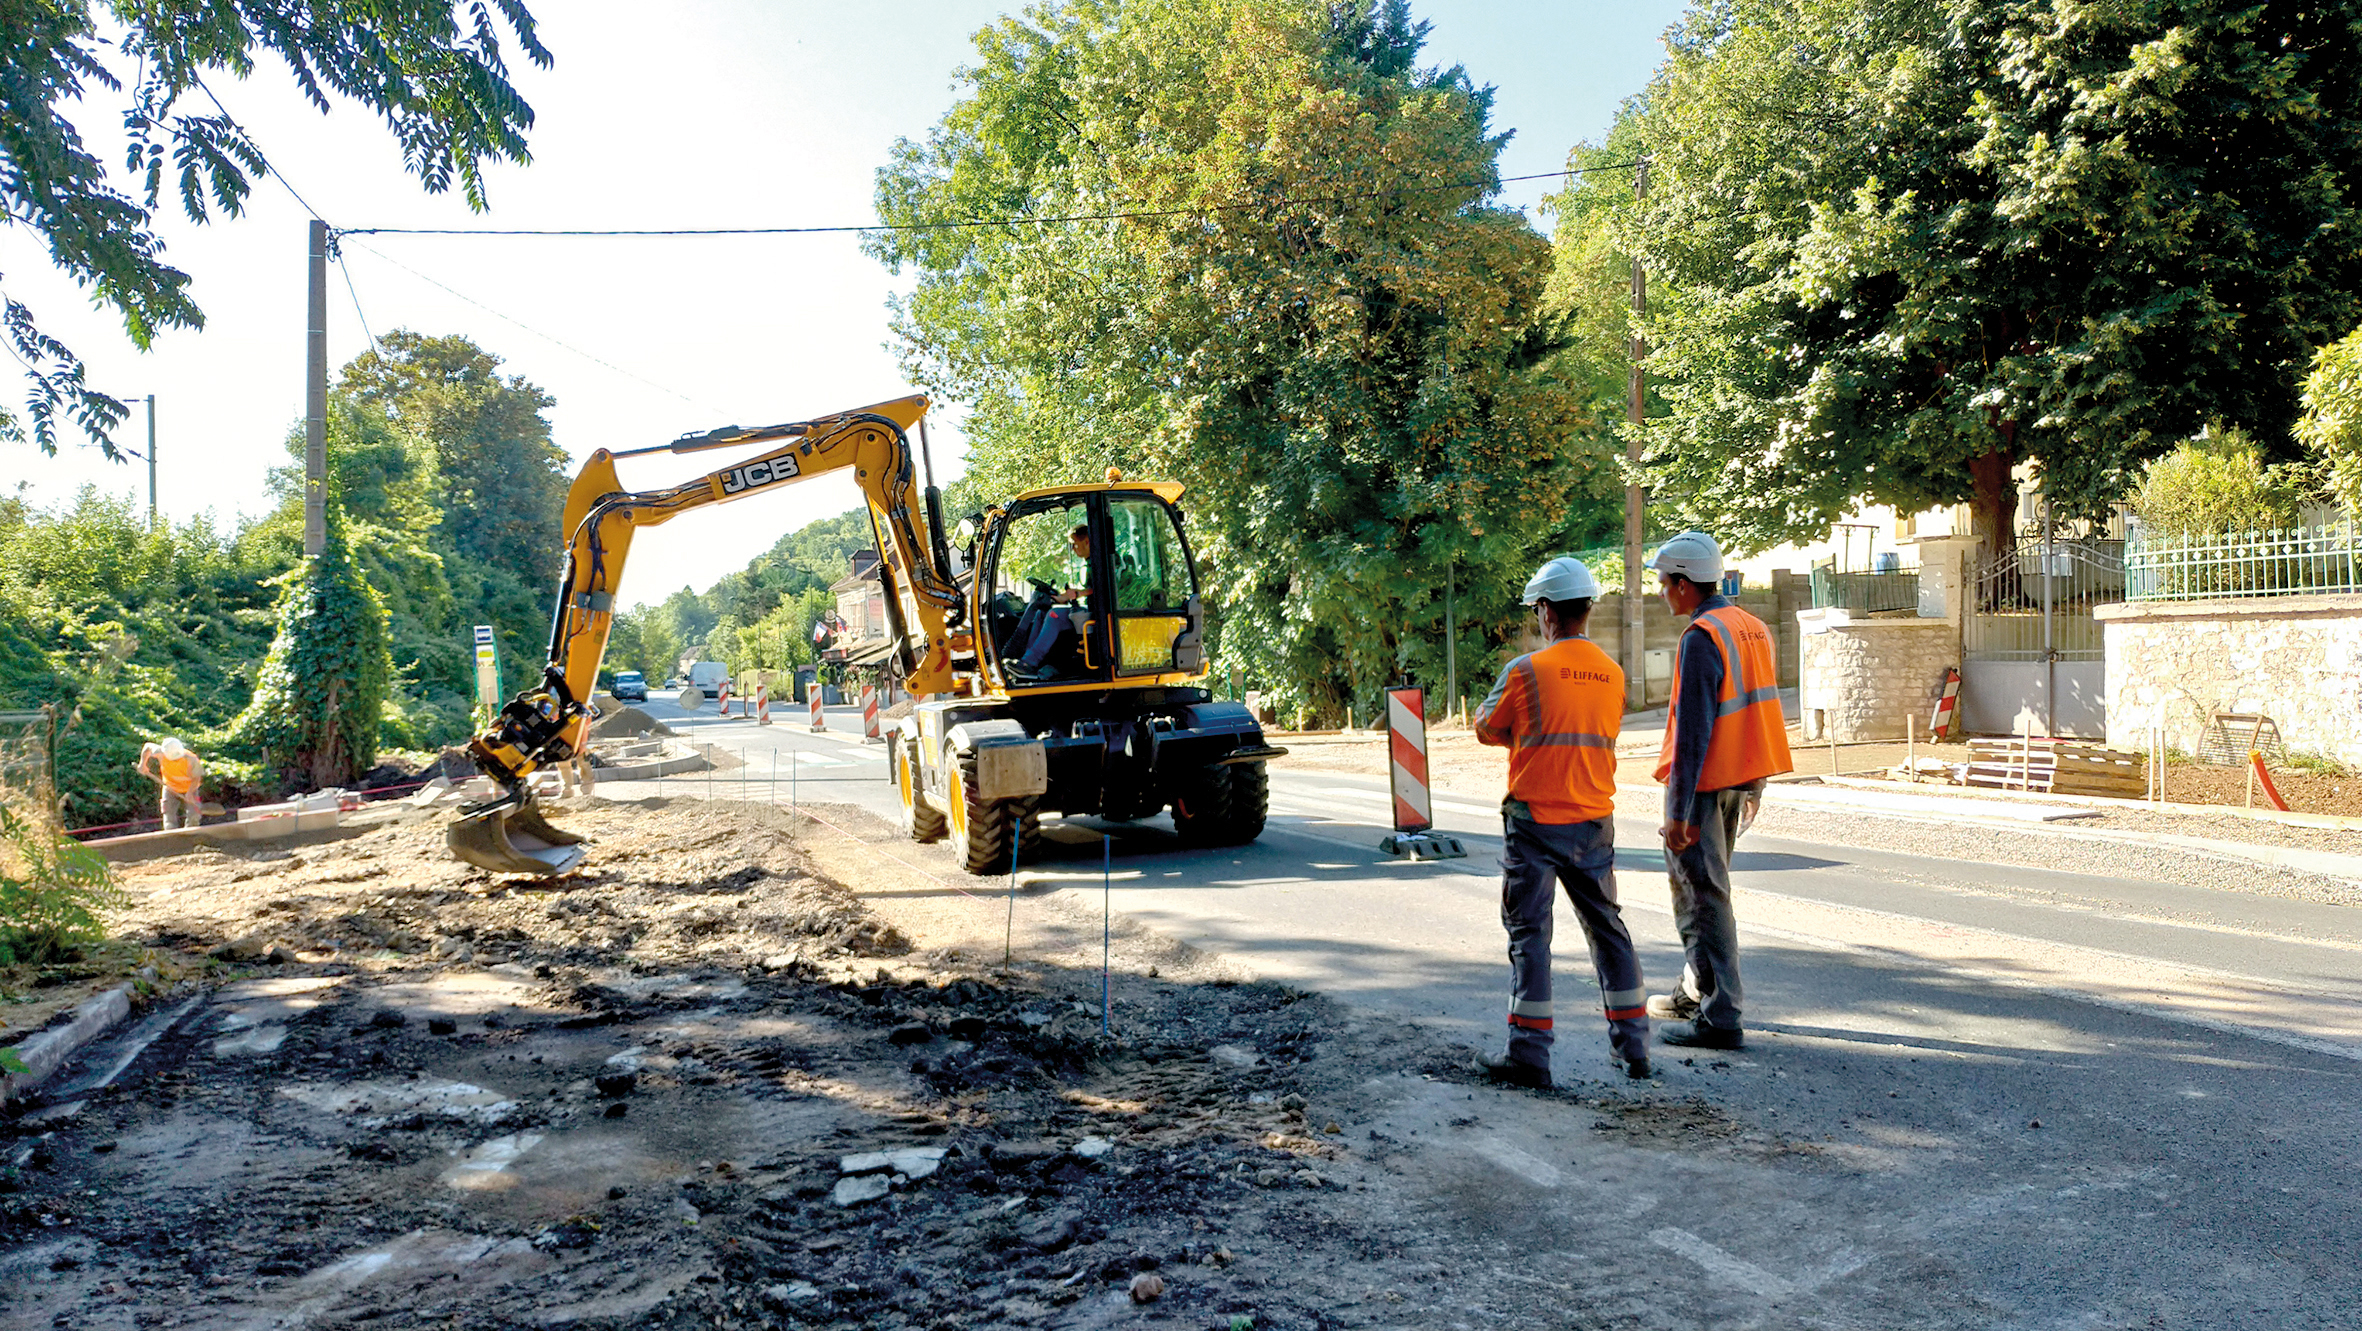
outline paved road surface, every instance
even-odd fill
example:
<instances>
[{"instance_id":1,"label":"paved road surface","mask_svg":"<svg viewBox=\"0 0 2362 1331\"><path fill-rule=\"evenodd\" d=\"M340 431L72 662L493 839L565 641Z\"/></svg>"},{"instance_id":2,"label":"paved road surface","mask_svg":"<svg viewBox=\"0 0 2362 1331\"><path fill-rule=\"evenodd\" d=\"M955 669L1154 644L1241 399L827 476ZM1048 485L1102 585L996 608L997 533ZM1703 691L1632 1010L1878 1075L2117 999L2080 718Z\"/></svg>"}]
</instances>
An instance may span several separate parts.
<instances>
[{"instance_id":1,"label":"paved road surface","mask_svg":"<svg viewBox=\"0 0 2362 1331\"><path fill-rule=\"evenodd\" d=\"M1599 1289L1602 1270L1631 1267L1638 1325L2353 1327L2362 1302L2362 1215L2350 1183L2362 1130L2362 911L2075 871L2078 843L2060 838L2052 871L1749 835L1737 859L1751 1046L1743 1055L1682 1060L1665 1048L1651 1096L1698 1100L1719 1121L1778 1132L1791 1150L1766 1160L1682 1150L1638 1152L1559 1138L1510 1114L1468 1161L1487 1181L1438 1180L1434 1205L1498 1237L1506 1279L1569 1292ZM1498 814L1485 804L1439 797L1438 823L1470 845L1467 861L1408 865L1376 852L1387 805L1380 781L1299 770L1274 772L1272 823L1258 844L1214 853L1182 850L1165 823L1052 825L1043 863L1020 881L1026 895L1097 888L1100 834L1113 835L1117 911L1258 970L1481 1043L1498 1041L1505 972L1497 907ZM750 759L714 796L771 799L771 755L779 755L777 797L845 804L892 816L880 745L861 746L854 711L830 709L831 734L686 715L660 697L648 711ZM1648 797L1636 791L1618 825L1623 897L1654 988L1680 969ZM1559 1078L1609 1091L1602 1030L1582 1013L1588 983L1575 924L1561 911ZM1410 1086L1401 1099L1405 1124L1433 1115L1434 1086ZM704 795L709 783L695 776L608 789ZM1993 837L2041 835L1995 825Z\"/></svg>"}]
</instances>

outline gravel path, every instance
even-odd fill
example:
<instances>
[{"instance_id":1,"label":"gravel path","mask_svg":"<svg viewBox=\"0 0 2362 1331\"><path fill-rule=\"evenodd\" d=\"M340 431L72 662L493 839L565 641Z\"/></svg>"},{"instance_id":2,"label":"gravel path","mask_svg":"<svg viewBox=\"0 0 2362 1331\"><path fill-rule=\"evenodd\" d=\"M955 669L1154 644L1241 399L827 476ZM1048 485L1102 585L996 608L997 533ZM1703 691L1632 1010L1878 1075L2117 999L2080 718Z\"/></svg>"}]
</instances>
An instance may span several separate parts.
<instances>
[{"instance_id":1,"label":"gravel path","mask_svg":"<svg viewBox=\"0 0 2362 1331\"><path fill-rule=\"evenodd\" d=\"M1753 826L1763 834L1825 844L2177 884L2345 906L2362 906L2362 884L2235 859L2148 845L2130 844L2087 835L2080 830L2168 832L2205 836L2216 821L2145 816L2151 825L2139 826L2112 817L2067 827L2020 830L1985 825L1956 826L1908 818L1886 817L1864 809L1836 819L1824 808L1766 808Z\"/></svg>"}]
</instances>

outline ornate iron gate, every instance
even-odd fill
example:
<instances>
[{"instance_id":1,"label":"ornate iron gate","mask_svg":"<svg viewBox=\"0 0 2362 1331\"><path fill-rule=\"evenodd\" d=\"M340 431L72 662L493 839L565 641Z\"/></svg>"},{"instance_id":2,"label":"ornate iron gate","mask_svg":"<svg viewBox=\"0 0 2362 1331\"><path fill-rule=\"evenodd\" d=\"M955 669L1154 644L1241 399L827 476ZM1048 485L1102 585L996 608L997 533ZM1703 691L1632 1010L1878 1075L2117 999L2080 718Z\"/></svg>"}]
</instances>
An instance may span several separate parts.
<instances>
[{"instance_id":1,"label":"ornate iron gate","mask_svg":"<svg viewBox=\"0 0 2362 1331\"><path fill-rule=\"evenodd\" d=\"M2013 552L1970 568L1963 636L1962 722L1970 732L2015 733L2029 725L2039 734L2084 737L2106 736L2104 638L2093 607L2124 599L2123 542L2101 537L2063 537L2047 525L2020 537Z\"/></svg>"}]
</instances>

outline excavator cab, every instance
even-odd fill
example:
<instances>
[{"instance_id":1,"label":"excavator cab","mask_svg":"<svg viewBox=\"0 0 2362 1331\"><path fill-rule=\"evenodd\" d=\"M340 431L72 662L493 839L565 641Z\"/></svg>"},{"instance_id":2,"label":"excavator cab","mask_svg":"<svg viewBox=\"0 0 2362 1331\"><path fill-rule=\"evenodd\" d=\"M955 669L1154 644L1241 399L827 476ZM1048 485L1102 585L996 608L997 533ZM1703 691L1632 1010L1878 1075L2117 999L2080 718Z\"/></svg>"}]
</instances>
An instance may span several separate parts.
<instances>
[{"instance_id":1,"label":"excavator cab","mask_svg":"<svg viewBox=\"0 0 2362 1331\"><path fill-rule=\"evenodd\" d=\"M1202 610L1175 500L1181 487L1164 483L1132 489L1113 482L1103 486L1028 493L988 520L978 553L980 620L1001 688L1011 694L1048 690L1101 688L1160 675L1194 675L1202 669Z\"/></svg>"}]
</instances>

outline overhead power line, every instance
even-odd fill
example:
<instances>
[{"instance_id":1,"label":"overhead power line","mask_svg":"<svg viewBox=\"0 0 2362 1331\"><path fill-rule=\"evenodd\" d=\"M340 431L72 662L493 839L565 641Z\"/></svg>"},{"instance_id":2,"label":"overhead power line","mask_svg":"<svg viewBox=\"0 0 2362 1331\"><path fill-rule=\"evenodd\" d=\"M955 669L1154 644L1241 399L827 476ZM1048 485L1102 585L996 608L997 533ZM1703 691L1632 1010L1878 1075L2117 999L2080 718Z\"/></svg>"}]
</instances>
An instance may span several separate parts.
<instances>
[{"instance_id":1,"label":"overhead power line","mask_svg":"<svg viewBox=\"0 0 2362 1331\"><path fill-rule=\"evenodd\" d=\"M1126 210L1047 216L1024 216L917 223L875 223L789 227L598 229L568 228L416 228L376 227L341 229L339 235L417 235L543 237L670 237L739 236L928 231L1174 217L1265 208L1278 205L1326 202L1399 194L1444 192L1534 180L1564 178L1597 171L1628 169L1638 165L1638 160L1486 180L1468 180L1427 185L1406 185L1351 194L1277 198L1248 202L1146 210Z\"/></svg>"},{"instance_id":2,"label":"overhead power line","mask_svg":"<svg viewBox=\"0 0 2362 1331\"><path fill-rule=\"evenodd\" d=\"M486 304L447 284L391 258L370 246L360 244L359 249L470 305L590 362L680 399L700 409L723 414L722 409L614 364L570 344Z\"/></svg>"}]
</instances>

